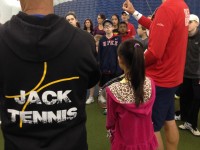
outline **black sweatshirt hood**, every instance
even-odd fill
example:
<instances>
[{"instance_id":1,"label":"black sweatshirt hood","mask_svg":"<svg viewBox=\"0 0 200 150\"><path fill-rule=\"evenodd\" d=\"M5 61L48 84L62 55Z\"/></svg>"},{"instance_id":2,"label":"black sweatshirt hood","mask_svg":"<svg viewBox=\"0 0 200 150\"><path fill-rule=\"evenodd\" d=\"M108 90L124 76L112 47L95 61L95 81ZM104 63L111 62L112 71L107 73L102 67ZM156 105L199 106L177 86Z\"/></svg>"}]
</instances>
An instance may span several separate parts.
<instances>
[{"instance_id":1,"label":"black sweatshirt hood","mask_svg":"<svg viewBox=\"0 0 200 150\"><path fill-rule=\"evenodd\" d=\"M62 52L69 44L75 34L75 30L79 30L74 27L68 23L65 19L52 14L42 17L28 15L20 11L19 14L12 17L10 21L5 24L5 27L1 34L3 41L11 50L15 54L22 59L29 61L39 62L46 61L53 58L62 53Z\"/></svg>"},{"instance_id":2,"label":"black sweatshirt hood","mask_svg":"<svg viewBox=\"0 0 200 150\"><path fill-rule=\"evenodd\" d=\"M15 16L0 28L0 93L0 113L2 121L1 127L5 138L5 150L88 150L86 128L85 126L86 120L85 100L86 102L87 89L96 85L100 77L100 73L96 57L95 42L93 37L87 32L72 26L64 19L52 14L45 16L30 16L21 12Z\"/></svg>"}]
</instances>

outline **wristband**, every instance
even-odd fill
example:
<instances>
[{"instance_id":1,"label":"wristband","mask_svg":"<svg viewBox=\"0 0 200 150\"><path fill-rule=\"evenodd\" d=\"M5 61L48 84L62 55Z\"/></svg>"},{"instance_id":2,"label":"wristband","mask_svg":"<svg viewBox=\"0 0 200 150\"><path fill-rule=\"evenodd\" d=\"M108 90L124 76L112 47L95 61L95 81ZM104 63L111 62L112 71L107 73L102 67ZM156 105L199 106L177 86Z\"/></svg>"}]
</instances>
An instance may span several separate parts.
<instances>
[{"instance_id":1,"label":"wristband","mask_svg":"<svg viewBox=\"0 0 200 150\"><path fill-rule=\"evenodd\" d=\"M133 14L131 15L137 20L139 20L142 16L142 14L135 10Z\"/></svg>"}]
</instances>

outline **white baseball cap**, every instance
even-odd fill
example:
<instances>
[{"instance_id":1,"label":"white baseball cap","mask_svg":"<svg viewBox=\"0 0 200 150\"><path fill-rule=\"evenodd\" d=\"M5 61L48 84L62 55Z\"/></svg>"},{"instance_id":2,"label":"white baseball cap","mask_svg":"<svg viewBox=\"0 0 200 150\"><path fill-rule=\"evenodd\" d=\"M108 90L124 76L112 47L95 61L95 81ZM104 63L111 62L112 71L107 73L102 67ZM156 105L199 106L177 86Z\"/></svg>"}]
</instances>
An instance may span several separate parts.
<instances>
[{"instance_id":1,"label":"white baseball cap","mask_svg":"<svg viewBox=\"0 0 200 150\"><path fill-rule=\"evenodd\" d=\"M191 14L190 15L189 21L195 21L199 23L199 19L197 15Z\"/></svg>"},{"instance_id":2,"label":"white baseball cap","mask_svg":"<svg viewBox=\"0 0 200 150\"><path fill-rule=\"evenodd\" d=\"M126 11L122 11L121 15L122 14L126 13L124 14L128 15L130 14Z\"/></svg>"}]
</instances>

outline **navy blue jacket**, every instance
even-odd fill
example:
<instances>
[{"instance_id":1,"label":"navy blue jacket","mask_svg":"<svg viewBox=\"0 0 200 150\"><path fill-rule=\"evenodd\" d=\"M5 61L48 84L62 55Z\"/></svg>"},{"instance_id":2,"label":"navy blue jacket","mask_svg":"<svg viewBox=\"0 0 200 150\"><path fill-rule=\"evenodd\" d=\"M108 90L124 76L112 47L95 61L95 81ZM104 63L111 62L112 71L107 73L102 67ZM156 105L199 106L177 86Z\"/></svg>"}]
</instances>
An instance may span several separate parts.
<instances>
[{"instance_id":1,"label":"navy blue jacket","mask_svg":"<svg viewBox=\"0 0 200 150\"><path fill-rule=\"evenodd\" d=\"M100 39L99 43L98 56L99 63L100 65L100 69L103 75L104 74L121 74L122 71L119 68L117 56L117 49L119 45L121 42L121 38L118 36L113 36L113 37L109 39L105 36L104 36Z\"/></svg>"}]
</instances>

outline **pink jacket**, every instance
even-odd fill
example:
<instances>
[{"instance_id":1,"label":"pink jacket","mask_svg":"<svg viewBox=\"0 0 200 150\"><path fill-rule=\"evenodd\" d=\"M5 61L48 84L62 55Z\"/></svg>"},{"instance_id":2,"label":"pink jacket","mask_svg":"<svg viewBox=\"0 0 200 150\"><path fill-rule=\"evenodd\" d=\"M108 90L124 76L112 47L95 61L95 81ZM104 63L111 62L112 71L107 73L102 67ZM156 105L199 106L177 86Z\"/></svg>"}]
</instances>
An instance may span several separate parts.
<instances>
[{"instance_id":1,"label":"pink jacket","mask_svg":"<svg viewBox=\"0 0 200 150\"><path fill-rule=\"evenodd\" d=\"M155 87L153 82L147 77L144 84L144 98L145 102L136 107L134 100L133 91L128 82L124 83L118 82L114 83L106 89L107 97L107 119L106 126L107 130L111 133L111 150L155 150L158 145L156 138L154 134L153 126L151 117L152 113L152 108L155 98Z\"/></svg>"}]
</instances>

